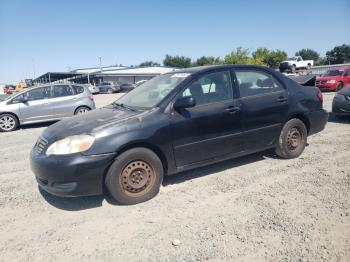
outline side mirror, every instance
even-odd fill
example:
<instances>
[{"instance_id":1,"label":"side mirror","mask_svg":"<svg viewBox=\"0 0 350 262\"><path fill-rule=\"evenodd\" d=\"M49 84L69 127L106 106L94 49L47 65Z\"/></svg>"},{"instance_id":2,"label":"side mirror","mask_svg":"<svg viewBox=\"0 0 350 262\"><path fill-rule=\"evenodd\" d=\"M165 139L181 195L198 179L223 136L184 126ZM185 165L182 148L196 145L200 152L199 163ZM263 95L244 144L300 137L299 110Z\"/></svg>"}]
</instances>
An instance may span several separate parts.
<instances>
[{"instance_id":1,"label":"side mirror","mask_svg":"<svg viewBox=\"0 0 350 262\"><path fill-rule=\"evenodd\" d=\"M181 109L194 107L196 104L196 103L195 99L191 96L189 97L185 97L177 99L174 104L174 108L177 109Z\"/></svg>"}]
</instances>

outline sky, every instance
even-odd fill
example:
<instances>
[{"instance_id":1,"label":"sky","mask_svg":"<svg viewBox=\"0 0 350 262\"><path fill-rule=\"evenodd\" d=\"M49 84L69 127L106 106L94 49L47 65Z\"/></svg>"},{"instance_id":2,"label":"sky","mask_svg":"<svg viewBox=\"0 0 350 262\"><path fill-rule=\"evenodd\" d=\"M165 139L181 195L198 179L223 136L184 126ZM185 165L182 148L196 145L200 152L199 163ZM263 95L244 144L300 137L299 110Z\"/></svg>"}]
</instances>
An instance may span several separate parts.
<instances>
[{"instance_id":1,"label":"sky","mask_svg":"<svg viewBox=\"0 0 350 262\"><path fill-rule=\"evenodd\" d=\"M25 78L33 78L49 71L64 71L88 67L99 67L99 56L103 66L119 64L128 65L136 65L148 59L161 63L166 54L188 56L194 59L204 55L223 56L240 46L253 50L259 47L285 50L290 57L297 51L303 48L311 48L323 55L337 45L350 44L350 0L293 0L289 1L273 0L212 0L150 0L146 1L136 0L50 0L0 0L0 83L15 83Z\"/></svg>"}]
</instances>

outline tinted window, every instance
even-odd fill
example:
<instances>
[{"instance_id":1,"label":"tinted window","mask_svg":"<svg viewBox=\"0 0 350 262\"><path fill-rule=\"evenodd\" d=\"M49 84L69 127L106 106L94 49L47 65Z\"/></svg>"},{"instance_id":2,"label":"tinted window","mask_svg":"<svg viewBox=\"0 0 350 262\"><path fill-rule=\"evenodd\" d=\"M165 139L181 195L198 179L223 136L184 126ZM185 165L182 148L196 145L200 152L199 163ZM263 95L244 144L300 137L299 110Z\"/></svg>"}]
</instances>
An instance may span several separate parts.
<instances>
[{"instance_id":1,"label":"tinted window","mask_svg":"<svg viewBox=\"0 0 350 262\"><path fill-rule=\"evenodd\" d=\"M208 74L200 78L194 82L182 93L182 97L191 96L196 99L196 104L198 105L227 100L233 98L232 89L230 78L230 72L217 72L215 73Z\"/></svg>"},{"instance_id":2,"label":"tinted window","mask_svg":"<svg viewBox=\"0 0 350 262\"><path fill-rule=\"evenodd\" d=\"M73 86L74 89L76 94L79 94L84 92L84 87L80 86Z\"/></svg>"},{"instance_id":3,"label":"tinted window","mask_svg":"<svg viewBox=\"0 0 350 262\"><path fill-rule=\"evenodd\" d=\"M250 70L240 70L235 72L238 83L240 94L241 97L245 97L250 96L275 92L283 89L279 82L275 80L273 76L267 73L258 71Z\"/></svg>"},{"instance_id":4,"label":"tinted window","mask_svg":"<svg viewBox=\"0 0 350 262\"><path fill-rule=\"evenodd\" d=\"M74 92L72 87L68 85L57 85L59 86L54 86L53 95L53 97L61 97L74 95Z\"/></svg>"}]
</instances>

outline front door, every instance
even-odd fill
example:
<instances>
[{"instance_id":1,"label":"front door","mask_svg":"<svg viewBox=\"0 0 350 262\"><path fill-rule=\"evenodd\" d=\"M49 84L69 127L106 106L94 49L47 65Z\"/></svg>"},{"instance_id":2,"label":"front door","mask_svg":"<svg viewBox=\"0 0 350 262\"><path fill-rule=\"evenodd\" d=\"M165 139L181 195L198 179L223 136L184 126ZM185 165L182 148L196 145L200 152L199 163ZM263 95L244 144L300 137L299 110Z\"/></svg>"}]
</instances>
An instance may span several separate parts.
<instances>
[{"instance_id":1,"label":"front door","mask_svg":"<svg viewBox=\"0 0 350 262\"><path fill-rule=\"evenodd\" d=\"M20 113L22 117L24 123L31 122L46 121L52 119L53 115L51 100L51 89L50 85L45 87L37 88L27 91L21 95L27 98L27 103L20 103L19 107L20 109Z\"/></svg>"},{"instance_id":2,"label":"front door","mask_svg":"<svg viewBox=\"0 0 350 262\"><path fill-rule=\"evenodd\" d=\"M208 73L200 77L189 85L177 98L192 96L196 101L195 107L178 110L173 110L171 117L171 132L176 163L178 167L194 164L215 158L219 158L235 152L239 152L243 149L241 140L239 136L241 129L240 115L235 110L235 103L231 81L231 76L229 71L216 71L218 72Z\"/></svg>"},{"instance_id":3,"label":"front door","mask_svg":"<svg viewBox=\"0 0 350 262\"><path fill-rule=\"evenodd\" d=\"M279 136L283 124L287 116L289 107L289 96L287 91L279 81L267 71L258 69L236 69L235 73L240 94L239 105L241 112L244 142L244 147L245 151L256 151L273 145Z\"/></svg>"}]
</instances>

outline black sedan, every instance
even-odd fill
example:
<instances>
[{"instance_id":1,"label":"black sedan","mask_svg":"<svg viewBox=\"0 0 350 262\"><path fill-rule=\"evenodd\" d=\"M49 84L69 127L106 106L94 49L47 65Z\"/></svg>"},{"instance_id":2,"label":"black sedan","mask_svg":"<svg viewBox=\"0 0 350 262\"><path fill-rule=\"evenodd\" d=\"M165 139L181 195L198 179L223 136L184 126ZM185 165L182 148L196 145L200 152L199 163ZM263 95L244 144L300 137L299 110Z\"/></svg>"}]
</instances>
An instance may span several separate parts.
<instances>
[{"instance_id":1,"label":"black sedan","mask_svg":"<svg viewBox=\"0 0 350 262\"><path fill-rule=\"evenodd\" d=\"M91 111L86 114L61 121L47 128L40 137L31 152L31 166L40 187L49 193L61 196L76 196L102 194L105 188L121 204L133 204L148 200L158 193L164 175L170 175L216 162L273 148L280 158L294 158L299 156L305 148L308 136L324 130L329 115L322 107L322 93L316 88L304 87L274 70L257 66L241 66L225 65L193 68L161 75L150 80L104 108Z\"/></svg>"},{"instance_id":2,"label":"black sedan","mask_svg":"<svg viewBox=\"0 0 350 262\"><path fill-rule=\"evenodd\" d=\"M336 94L333 100L332 107L332 111L337 117L350 116L350 85L347 85L349 86L343 88L339 91Z\"/></svg>"}]
</instances>

